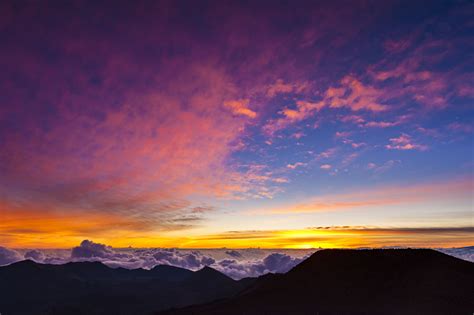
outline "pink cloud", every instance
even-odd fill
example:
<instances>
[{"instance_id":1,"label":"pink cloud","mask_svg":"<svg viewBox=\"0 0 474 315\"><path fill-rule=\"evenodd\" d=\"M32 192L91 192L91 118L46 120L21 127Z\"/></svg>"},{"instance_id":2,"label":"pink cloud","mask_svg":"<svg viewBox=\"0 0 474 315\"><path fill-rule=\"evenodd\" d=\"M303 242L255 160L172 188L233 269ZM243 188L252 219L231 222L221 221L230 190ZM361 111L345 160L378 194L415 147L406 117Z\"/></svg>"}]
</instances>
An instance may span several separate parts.
<instances>
[{"instance_id":1,"label":"pink cloud","mask_svg":"<svg viewBox=\"0 0 474 315\"><path fill-rule=\"evenodd\" d=\"M333 157L336 153L338 149L336 148L331 148L322 152L317 155L317 159L327 159Z\"/></svg>"},{"instance_id":2,"label":"pink cloud","mask_svg":"<svg viewBox=\"0 0 474 315\"><path fill-rule=\"evenodd\" d=\"M307 163L297 162L293 164L289 164L288 163L287 168L291 169L295 169L299 167L307 165L305 164Z\"/></svg>"},{"instance_id":3,"label":"pink cloud","mask_svg":"<svg viewBox=\"0 0 474 315\"><path fill-rule=\"evenodd\" d=\"M399 53L407 49L411 44L411 40L409 39L404 39L400 40L389 40L385 41L384 46L385 49L390 52L395 53Z\"/></svg>"},{"instance_id":4,"label":"pink cloud","mask_svg":"<svg viewBox=\"0 0 474 315\"><path fill-rule=\"evenodd\" d=\"M474 131L474 127L472 124L456 122L455 122L448 124L448 129L455 131L466 133L471 133Z\"/></svg>"},{"instance_id":5,"label":"pink cloud","mask_svg":"<svg viewBox=\"0 0 474 315\"><path fill-rule=\"evenodd\" d=\"M374 163L371 162L367 164L367 168L369 169L373 169L377 167L378 166Z\"/></svg>"},{"instance_id":6,"label":"pink cloud","mask_svg":"<svg viewBox=\"0 0 474 315\"><path fill-rule=\"evenodd\" d=\"M335 137L338 138L345 138L351 135L351 132L346 131L342 132L339 132L339 131L335 133Z\"/></svg>"},{"instance_id":7,"label":"pink cloud","mask_svg":"<svg viewBox=\"0 0 474 315\"><path fill-rule=\"evenodd\" d=\"M293 134L292 133L291 137L296 139L300 139L306 135L302 132L297 132Z\"/></svg>"},{"instance_id":8,"label":"pink cloud","mask_svg":"<svg viewBox=\"0 0 474 315\"><path fill-rule=\"evenodd\" d=\"M363 142L358 143L354 142L352 142L351 145L353 148L358 148L364 146L368 145L367 144Z\"/></svg>"},{"instance_id":9,"label":"pink cloud","mask_svg":"<svg viewBox=\"0 0 474 315\"><path fill-rule=\"evenodd\" d=\"M356 142L350 139L345 139L341 141L345 144L351 145L352 147L358 149L356 148L362 147L368 145L364 142Z\"/></svg>"},{"instance_id":10,"label":"pink cloud","mask_svg":"<svg viewBox=\"0 0 474 315\"><path fill-rule=\"evenodd\" d=\"M423 134L434 138L438 138L441 136L440 132L436 129L431 128L417 127L417 131Z\"/></svg>"},{"instance_id":11,"label":"pink cloud","mask_svg":"<svg viewBox=\"0 0 474 315\"><path fill-rule=\"evenodd\" d=\"M377 174L380 174L385 172L396 166L396 165L401 163L401 161L399 160L391 160L384 162L382 165L378 165L372 162L368 163L367 165L367 169L372 171Z\"/></svg>"},{"instance_id":12,"label":"pink cloud","mask_svg":"<svg viewBox=\"0 0 474 315\"><path fill-rule=\"evenodd\" d=\"M307 119L311 117L317 112L326 107L331 108L347 108L353 111L359 111L364 110L372 112L380 112L388 109L387 105L382 104L384 97L383 91L371 86L364 84L353 76L345 76L340 82L340 87L329 87L325 92L322 100L315 102L305 101L301 100L296 102L296 108L286 107L278 113L283 117L271 120L262 128L267 134L272 135L276 132L296 123ZM358 122L362 122L363 118L358 118Z\"/></svg>"},{"instance_id":13,"label":"pink cloud","mask_svg":"<svg viewBox=\"0 0 474 315\"><path fill-rule=\"evenodd\" d=\"M398 122L394 122L378 121L379 122L373 121L369 121L371 122L367 122L364 126L369 127L384 128L391 127L395 126L399 124Z\"/></svg>"},{"instance_id":14,"label":"pink cloud","mask_svg":"<svg viewBox=\"0 0 474 315\"><path fill-rule=\"evenodd\" d=\"M376 67L370 67L369 71L375 80L383 83L389 81L391 83L385 87L386 93L389 97L394 98L403 96L415 101L422 105L428 109L441 109L449 106L449 99L453 93L462 89L463 83L460 79L463 76L457 76L453 77L453 73L447 72L436 72L431 67L444 58L449 52L446 47L450 44L441 40L435 41L426 40L419 45L410 49L401 61L394 63L393 58L382 60Z\"/></svg>"},{"instance_id":15,"label":"pink cloud","mask_svg":"<svg viewBox=\"0 0 474 315\"><path fill-rule=\"evenodd\" d=\"M360 124L365 122L365 120L362 116L358 115L347 115L340 117L340 119L343 122L349 122L357 124Z\"/></svg>"},{"instance_id":16,"label":"pink cloud","mask_svg":"<svg viewBox=\"0 0 474 315\"><path fill-rule=\"evenodd\" d=\"M470 85L460 84L460 86L458 88L457 94L462 97L465 97L474 98L474 88Z\"/></svg>"},{"instance_id":17,"label":"pink cloud","mask_svg":"<svg viewBox=\"0 0 474 315\"><path fill-rule=\"evenodd\" d=\"M410 48L412 48L415 43L416 40L418 40L423 30L424 29L420 28L416 30L409 33L409 34L405 35L400 38L392 39L388 39L383 43L383 47L385 48L387 52L394 54L402 53Z\"/></svg>"},{"instance_id":18,"label":"pink cloud","mask_svg":"<svg viewBox=\"0 0 474 315\"><path fill-rule=\"evenodd\" d=\"M425 145L417 144L413 142L410 136L406 134L403 134L396 138L389 138L390 144L384 146L388 149L393 150L415 150L424 151L428 149L429 148Z\"/></svg>"},{"instance_id":19,"label":"pink cloud","mask_svg":"<svg viewBox=\"0 0 474 315\"><path fill-rule=\"evenodd\" d=\"M358 152L354 152L349 154L342 160L341 164L343 167L347 167L349 165L356 159L360 156L360 153Z\"/></svg>"},{"instance_id":20,"label":"pink cloud","mask_svg":"<svg viewBox=\"0 0 474 315\"><path fill-rule=\"evenodd\" d=\"M324 164L320 166L320 169L327 170L331 169L333 167L329 164Z\"/></svg>"}]
</instances>

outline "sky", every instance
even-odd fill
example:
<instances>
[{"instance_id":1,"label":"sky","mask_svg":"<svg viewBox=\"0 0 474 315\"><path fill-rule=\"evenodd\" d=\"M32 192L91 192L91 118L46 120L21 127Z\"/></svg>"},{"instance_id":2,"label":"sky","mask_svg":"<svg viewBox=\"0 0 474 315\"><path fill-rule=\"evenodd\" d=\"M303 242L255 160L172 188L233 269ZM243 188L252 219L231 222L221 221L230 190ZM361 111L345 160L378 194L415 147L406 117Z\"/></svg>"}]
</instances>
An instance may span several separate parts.
<instances>
[{"instance_id":1,"label":"sky","mask_svg":"<svg viewBox=\"0 0 474 315\"><path fill-rule=\"evenodd\" d=\"M300 248L411 246L422 247L455 247L471 245L474 235L474 54L474 5L467 1L334 1L1 1L0 9L0 245L11 248L71 248L87 239L116 247L243 248Z\"/></svg>"}]
</instances>

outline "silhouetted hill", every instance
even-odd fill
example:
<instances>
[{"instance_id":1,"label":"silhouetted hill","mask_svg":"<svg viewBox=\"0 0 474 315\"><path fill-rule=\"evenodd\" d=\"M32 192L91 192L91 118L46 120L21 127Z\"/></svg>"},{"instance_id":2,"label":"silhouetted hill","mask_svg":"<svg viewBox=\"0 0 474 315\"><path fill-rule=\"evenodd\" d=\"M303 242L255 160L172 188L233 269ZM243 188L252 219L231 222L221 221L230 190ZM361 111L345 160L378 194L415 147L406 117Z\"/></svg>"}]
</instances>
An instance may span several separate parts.
<instances>
[{"instance_id":1,"label":"silhouetted hill","mask_svg":"<svg viewBox=\"0 0 474 315\"><path fill-rule=\"evenodd\" d=\"M234 280L214 269L210 267L206 266L203 268L193 273L187 280L190 282L200 282L204 285L208 284L210 285L227 286L231 284ZM212 279L214 281L208 281Z\"/></svg>"},{"instance_id":2,"label":"silhouetted hill","mask_svg":"<svg viewBox=\"0 0 474 315\"><path fill-rule=\"evenodd\" d=\"M207 267L197 272L170 266L157 266L151 270L137 269L131 270L120 268L110 268L99 262L77 262L60 265L39 264L32 261L26 260L0 268L0 313L10 315L25 314L148 314L172 307L182 307L188 305L207 302L217 299L234 295L251 282L236 281L211 268Z\"/></svg>"},{"instance_id":3,"label":"silhouetted hill","mask_svg":"<svg viewBox=\"0 0 474 315\"><path fill-rule=\"evenodd\" d=\"M182 309L166 311L159 314L172 315L197 314L317 314L321 315L350 314L461 314L471 315L474 310L474 264L429 249L387 249L383 250L323 250L317 252L287 273L282 275L268 275L261 277L252 285L237 296L203 305L193 306Z\"/></svg>"},{"instance_id":4,"label":"silhouetted hill","mask_svg":"<svg viewBox=\"0 0 474 315\"><path fill-rule=\"evenodd\" d=\"M156 277L160 277L158 278L171 281L180 281L184 280L194 274L194 272L190 271L190 270L168 265L158 265L153 268L149 271ZM139 269L134 269L137 270L141 270Z\"/></svg>"}]
</instances>

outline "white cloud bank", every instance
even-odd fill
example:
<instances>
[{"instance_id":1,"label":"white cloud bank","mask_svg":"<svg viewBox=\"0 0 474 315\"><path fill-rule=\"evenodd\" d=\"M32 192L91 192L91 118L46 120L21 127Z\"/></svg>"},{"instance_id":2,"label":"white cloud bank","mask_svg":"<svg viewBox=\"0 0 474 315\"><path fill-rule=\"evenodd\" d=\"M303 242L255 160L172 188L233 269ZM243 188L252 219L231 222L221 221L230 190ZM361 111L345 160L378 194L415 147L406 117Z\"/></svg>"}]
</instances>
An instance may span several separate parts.
<instances>
[{"instance_id":1,"label":"white cloud bank","mask_svg":"<svg viewBox=\"0 0 474 315\"><path fill-rule=\"evenodd\" d=\"M218 249L200 250L178 249L148 248L143 249L123 248L116 248L84 239L80 245L69 250L16 250L0 247L0 265L7 265L25 259L30 259L41 263L60 264L72 261L99 261L111 267L122 267L130 269L139 268L150 269L157 265L170 265L193 270L197 270L209 266L235 279L240 279L246 277L256 277L268 273L283 273L289 271L316 250L284 250L244 249L238 250ZM457 248L437 249L442 252L474 263L474 247L465 247Z\"/></svg>"}]
</instances>

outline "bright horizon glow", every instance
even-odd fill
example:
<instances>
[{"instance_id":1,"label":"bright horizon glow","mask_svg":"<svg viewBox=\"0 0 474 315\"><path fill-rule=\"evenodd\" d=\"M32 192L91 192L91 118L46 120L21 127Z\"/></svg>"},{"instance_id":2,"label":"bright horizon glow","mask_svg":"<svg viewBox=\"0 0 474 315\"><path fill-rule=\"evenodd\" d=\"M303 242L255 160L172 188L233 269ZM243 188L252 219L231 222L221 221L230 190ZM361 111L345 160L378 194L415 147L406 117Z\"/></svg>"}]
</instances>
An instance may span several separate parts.
<instances>
[{"instance_id":1,"label":"bright horizon glow","mask_svg":"<svg viewBox=\"0 0 474 315\"><path fill-rule=\"evenodd\" d=\"M69 248L86 239L116 247L245 248L344 248L398 246L429 247L456 247L474 245L474 108L473 63L470 44L474 33L470 3L433 2L428 6L416 3L314 2L295 7L290 4L262 2L244 4L228 2L146 3L118 2L113 8L105 3L58 4L48 2L0 3L0 86L0 246L15 248Z\"/></svg>"},{"instance_id":2,"label":"bright horizon glow","mask_svg":"<svg viewBox=\"0 0 474 315\"><path fill-rule=\"evenodd\" d=\"M225 248L242 249L251 248L274 249L350 248L368 247L372 248L401 246L412 247L428 247L432 248L451 247L462 247L471 242L474 231L472 227L461 226L454 228L408 228L404 229L353 227L325 227L313 229L297 230L242 231L192 237L163 237L159 238L152 236L141 238L131 237L115 240L108 238L98 238L93 240L100 242L109 241L108 245L118 248L123 248L131 246L135 248L150 248L154 247L165 248L198 249L214 249ZM20 243L12 244L11 248L65 249L76 246L82 241L77 238L68 243L57 242L53 239L44 239L39 243ZM51 244L54 246L44 246L44 244Z\"/></svg>"}]
</instances>

